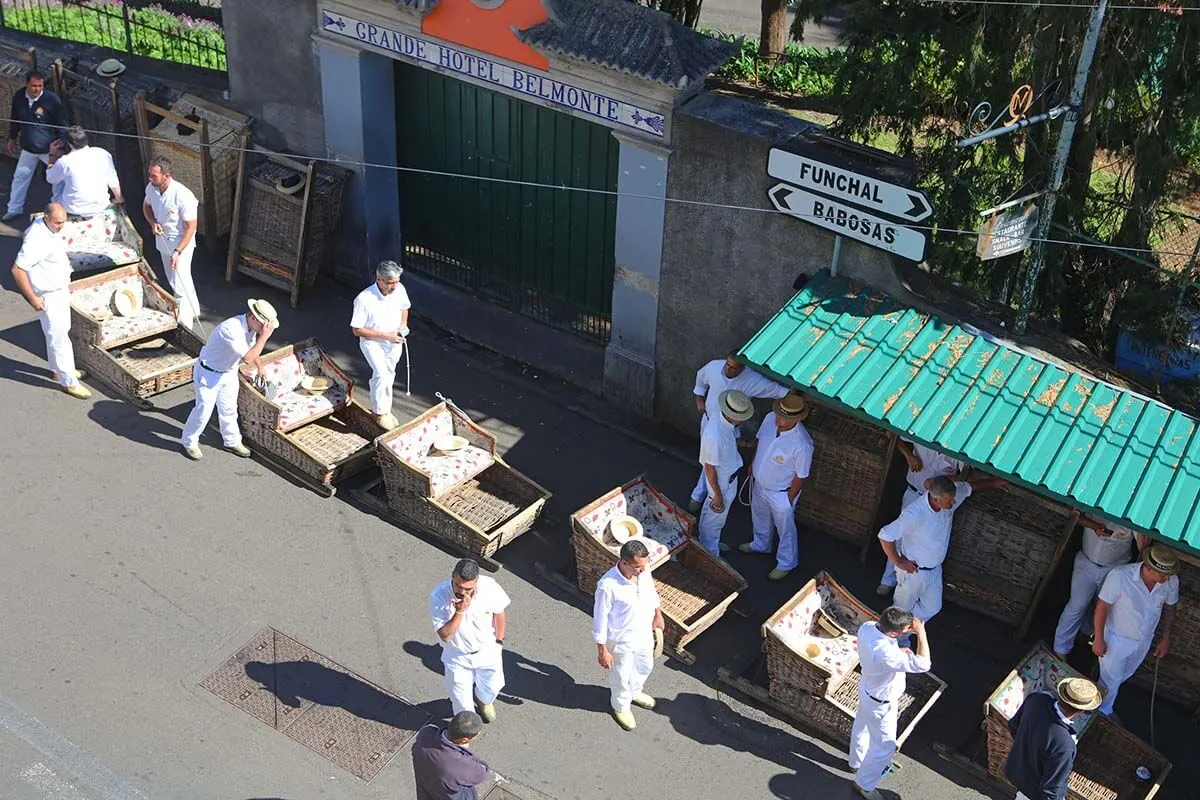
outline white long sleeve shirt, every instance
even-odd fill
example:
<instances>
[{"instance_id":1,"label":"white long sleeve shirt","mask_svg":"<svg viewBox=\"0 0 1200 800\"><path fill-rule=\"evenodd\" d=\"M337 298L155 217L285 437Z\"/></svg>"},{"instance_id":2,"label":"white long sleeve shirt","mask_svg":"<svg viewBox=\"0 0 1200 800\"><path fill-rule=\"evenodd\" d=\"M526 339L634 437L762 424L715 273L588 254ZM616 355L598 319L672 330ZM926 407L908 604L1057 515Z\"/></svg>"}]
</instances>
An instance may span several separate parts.
<instances>
[{"instance_id":1,"label":"white long sleeve shirt","mask_svg":"<svg viewBox=\"0 0 1200 800\"><path fill-rule=\"evenodd\" d=\"M596 644L626 645L641 649L653 646L653 621L660 602L651 573L647 568L634 580L627 579L615 565L602 576L597 585L594 600L593 627L593 639Z\"/></svg>"},{"instance_id":2,"label":"white long sleeve shirt","mask_svg":"<svg viewBox=\"0 0 1200 800\"><path fill-rule=\"evenodd\" d=\"M858 630L858 652L861 669L861 688L871 697L882 702L890 702L899 698L905 691L905 674L927 672L932 668L930 659L905 650L899 646L897 640L880 631L874 621L863 623Z\"/></svg>"},{"instance_id":3,"label":"white long sleeve shirt","mask_svg":"<svg viewBox=\"0 0 1200 800\"><path fill-rule=\"evenodd\" d=\"M739 390L751 398L779 398L785 396L789 390L785 387L765 377L749 368L744 369L739 375L730 379L724 373L725 359L719 359L708 362L697 372L694 395L705 398L706 414L710 420L722 417L718 398L725 390Z\"/></svg>"}]
</instances>

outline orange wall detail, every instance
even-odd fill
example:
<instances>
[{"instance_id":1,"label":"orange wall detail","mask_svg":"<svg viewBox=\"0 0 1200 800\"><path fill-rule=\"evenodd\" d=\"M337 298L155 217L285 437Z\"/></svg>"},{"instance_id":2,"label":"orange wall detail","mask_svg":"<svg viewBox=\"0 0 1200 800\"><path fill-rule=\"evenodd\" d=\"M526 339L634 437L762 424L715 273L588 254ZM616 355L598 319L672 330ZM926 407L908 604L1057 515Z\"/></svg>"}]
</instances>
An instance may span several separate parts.
<instances>
[{"instance_id":1,"label":"orange wall detail","mask_svg":"<svg viewBox=\"0 0 1200 800\"><path fill-rule=\"evenodd\" d=\"M515 37L512 28L523 29L549 19L540 0L507 0L497 8L488 10L479 7L470 0L442 0L422 21L422 30L425 34L544 71L548 71L548 60Z\"/></svg>"}]
</instances>

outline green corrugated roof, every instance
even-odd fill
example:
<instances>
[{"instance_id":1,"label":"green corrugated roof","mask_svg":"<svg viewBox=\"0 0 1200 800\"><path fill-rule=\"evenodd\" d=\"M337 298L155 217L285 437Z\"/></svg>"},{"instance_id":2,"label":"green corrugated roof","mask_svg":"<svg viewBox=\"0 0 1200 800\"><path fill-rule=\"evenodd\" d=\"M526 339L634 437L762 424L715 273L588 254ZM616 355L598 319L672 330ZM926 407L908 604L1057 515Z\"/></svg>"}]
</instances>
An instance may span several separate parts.
<instances>
[{"instance_id":1,"label":"green corrugated roof","mask_svg":"<svg viewBox=\"0 0 1200 800\"><path fill-rule=\"evenodd\" d=\"M1012 344L902 305L892 297L822 272L810 280L739 352L743 360L773 378L818 395L842 409L1059 501L1113 519L1200 554L1200 438L1197 419L1149 398L1031 354Z\"/></svg>"}]
</instances>

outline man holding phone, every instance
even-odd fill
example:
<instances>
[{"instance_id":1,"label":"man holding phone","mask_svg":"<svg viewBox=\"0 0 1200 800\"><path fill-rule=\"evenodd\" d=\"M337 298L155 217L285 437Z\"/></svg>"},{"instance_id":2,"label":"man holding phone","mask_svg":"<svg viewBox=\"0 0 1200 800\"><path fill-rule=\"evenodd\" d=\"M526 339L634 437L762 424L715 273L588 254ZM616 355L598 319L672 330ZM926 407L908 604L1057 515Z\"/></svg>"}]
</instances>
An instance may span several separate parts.
<instances>
[{"instance_id":1,"label":"man holding phone","mask_svg":"<svg viewBox=\"0 0 1200 800\"><path fill-rule=\"evenodd\" d=\"M506 626L506 609L512 600L493 578L479 575L479 564L471 559L461 559L454 567L451 578L439 584L432 592L428 604L433 626L441 642L445 679L449 690L454 713L477 710L484 723L492 723L497 718L493 702L504 685L502 655Z\"/></svg>"}]
</instances>

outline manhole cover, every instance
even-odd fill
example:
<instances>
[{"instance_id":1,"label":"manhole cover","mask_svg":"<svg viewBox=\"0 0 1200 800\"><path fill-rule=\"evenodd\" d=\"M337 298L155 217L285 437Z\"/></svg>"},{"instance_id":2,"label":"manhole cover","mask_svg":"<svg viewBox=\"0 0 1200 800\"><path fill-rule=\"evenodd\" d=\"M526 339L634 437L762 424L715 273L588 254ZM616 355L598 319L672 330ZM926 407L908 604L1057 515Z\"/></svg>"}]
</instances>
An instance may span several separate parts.
<instances>
[{"instance_id":1,"label":"manhole cover","mask_svg":"<svg viewBox=\"0 0 1200 800\"><path fill-rule=\"evenodd\" d=\"M429 718L426 713L406 701L389 693L273 628L265 628L199 685L323 756L366 782L372 780Z\"/></svg>"}]
</instances>

